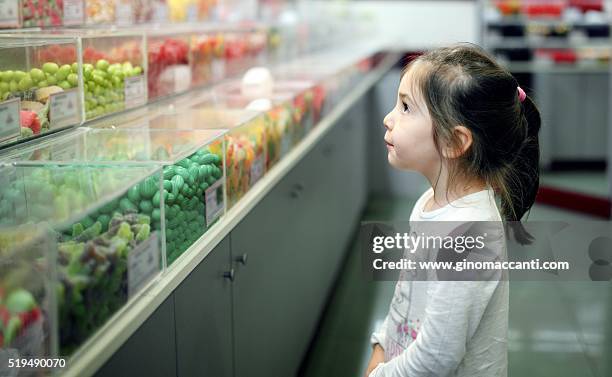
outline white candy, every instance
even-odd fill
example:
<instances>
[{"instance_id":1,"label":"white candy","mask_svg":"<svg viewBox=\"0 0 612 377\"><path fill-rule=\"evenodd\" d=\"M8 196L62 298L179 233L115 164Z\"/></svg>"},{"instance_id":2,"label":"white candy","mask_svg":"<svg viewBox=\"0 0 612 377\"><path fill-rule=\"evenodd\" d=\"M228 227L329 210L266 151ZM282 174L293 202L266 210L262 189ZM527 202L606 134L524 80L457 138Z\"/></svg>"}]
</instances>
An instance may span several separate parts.
<instances>
[{"instance_id":1,"label":"white candy","mask_svg":"<svg viewBox=\"0 0 612 377\"><path fill-rule=\"evenodd\" d=\"M254 99L257 98L268 98L272 96L273 90L273 85L274 85L272 76L269 70L263 67L255 67L248 70L242 78L241 87L241 91L243 96Z\"/></svg>"}]
</instances>

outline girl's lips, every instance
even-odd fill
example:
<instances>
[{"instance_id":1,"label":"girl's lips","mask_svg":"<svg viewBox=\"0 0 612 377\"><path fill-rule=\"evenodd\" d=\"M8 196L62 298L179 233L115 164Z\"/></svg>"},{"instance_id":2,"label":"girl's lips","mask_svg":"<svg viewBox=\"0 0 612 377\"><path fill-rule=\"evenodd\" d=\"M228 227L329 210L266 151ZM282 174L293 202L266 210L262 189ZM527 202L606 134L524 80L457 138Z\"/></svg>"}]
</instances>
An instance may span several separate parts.
<instances>
[{"instance_id":1,"label":"girl's lips","mask_svg":"<svg viewBox=\"0 0 612 377\"><path fill-rule=\"evenodd\" d=\"M394 147L394 145L390 143L385 140L385 142L388 148L389 146L390 148Z\"/></svg>"}]
</instances>

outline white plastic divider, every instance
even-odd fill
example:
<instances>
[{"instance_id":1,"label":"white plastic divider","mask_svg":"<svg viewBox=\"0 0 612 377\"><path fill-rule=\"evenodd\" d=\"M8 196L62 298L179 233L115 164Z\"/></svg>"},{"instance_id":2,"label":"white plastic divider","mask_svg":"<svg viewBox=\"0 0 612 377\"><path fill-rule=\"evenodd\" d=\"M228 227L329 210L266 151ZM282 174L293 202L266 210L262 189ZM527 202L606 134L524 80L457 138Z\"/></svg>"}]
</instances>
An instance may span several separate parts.
<instances>
[{"instance_id":1,"label":"white plastic divider","mask_svg":"<svg viewBox=\"0 0 612 377\"><path fill-rule=\"evenodd\" d=\"M392 53L387 55L377 68L368 73L358 85L289 153L270 170L245 196L196 242L145 292L132 303L119 311L101 328L68 360L66 369L60 372L60 376L73 377L91 377L130 337L147 319L172 293L181 283L233 229L265 196L280 180L287 175L302 158L337 124L339 119L399 60L400 54Z\"/></svg>"}]
</instances>

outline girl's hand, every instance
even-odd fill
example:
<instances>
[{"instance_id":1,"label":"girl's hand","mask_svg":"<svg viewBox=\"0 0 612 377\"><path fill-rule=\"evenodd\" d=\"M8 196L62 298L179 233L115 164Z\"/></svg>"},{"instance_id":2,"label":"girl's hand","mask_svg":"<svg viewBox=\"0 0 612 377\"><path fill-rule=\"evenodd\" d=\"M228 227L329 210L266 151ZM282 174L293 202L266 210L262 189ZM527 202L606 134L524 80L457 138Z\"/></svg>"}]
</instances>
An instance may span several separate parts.
<instances>
[{"instance_id":1,"label":"girl's hand","mask_svg":"<svg viewBox=\"0 0 612 377\"><path fill-rule=\"evenodd\" d=\"M375 344L373 348L372 355L365 374L365 377L368 377L372 371L376 368L377 365L384 362L384 351L380 344Z\"/></svg>"}]
</instances>

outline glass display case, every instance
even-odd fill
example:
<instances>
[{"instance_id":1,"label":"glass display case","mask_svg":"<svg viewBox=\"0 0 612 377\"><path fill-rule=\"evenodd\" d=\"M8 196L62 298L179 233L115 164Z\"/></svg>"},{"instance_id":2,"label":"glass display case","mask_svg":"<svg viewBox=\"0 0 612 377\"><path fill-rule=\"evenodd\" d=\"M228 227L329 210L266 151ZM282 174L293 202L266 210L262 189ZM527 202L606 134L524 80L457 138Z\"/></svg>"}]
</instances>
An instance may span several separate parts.
<instances>
[{"instance_id":1,"label":"glass display case","mask_svg":"<svg viewBox=\"0 0 612 377\"><path fill-rule=\"evenodd\" d=\"M145 104L147 102L146 73L145 41L143 33L99 31L81 32L84 87L85 117L88 120Z\"/></svg>"},{"instance_id":2,"label":"glass display case","mask_svg":"<svg viewBox=\"0 0 612 377\"><path fill-rule=\"evenodd\" d=\"M0 28L24 28L60 26L64 24L64 9L65 5L63 0L13 0L3 2L0 8ZM66 0L70 4L72 0Z\"/></svg>"},{"instance_id":3,"label":"glass display case","mask_svg":"<svg viewBox=\"0 0 612 377\"><path fill-rule=\"evenodd\" d=\"M125 204L133 191L154 191L162 185L162 166L149 165L131 166L53 164L30 161L1 165L0 206L0 237L2 265L0 281L7 299L2 301L10 315L4 335L4 349L13 349L23 357L33 353L68 357L113 315L146 287L162 270L163 251L159 242L164 238L163 232L150 229L156 221L149 215L137 214L133 207ZM155 209L163 214L163 203ZM23 265L21 258L31 261ZM52 277L45 283L45 277Z\"/></svg>"},{"instance_id":4,"label":"glass display case","mask_svg":"<svg viewBox=\"0 0 612 377\"><path fill-rule=\"evenodd\" d=\"M74 37L46 37L15 33L0 36L0 144L5 144L76 125L82 123L82 79L78 52L79 40Z\"/></svg>"},{"instance_id":5,"label":"glass display case","mask_svg":"<svg viewBox=\"0 0 612 377\"><path fill-rule=\"evenodd\" d=\"M190 49L191 47L191 69L193 86L200 86L218 82L225 78L225 52L224 35L221 30L210 30L194 33L191 38Z\"/></svg>"},{"instance_id":6,"label":"glass display case","mask_svg":"<svg viewBox=\"0 0 612 377\"><path fill-rule=\"evenodd\" d=\"M179 23L184 22L189 22L204 21L214 19L216 16L216 8L219 0L167 0L170 21Z\"/></svg>"},{"instance_id":7,"label":"glass display case","mask_svg":"<svg viewBox=\"0 0 612 377\"><path fill-rule=\"evenodd\" d=\"M231 207L266 173L265 161L267 148L266 139L266 116L258 111L222 109L216 108L209 100L196 101L191 104L183 104L183 107L170 107L146 122L135 122L118 125L121 129L146 127L152 130L206 130L221 129L226 130L225 138L225 165L227 201L227 209ZM211 147L215 154L219 152L218 143L213 143Z\"/></svg>"},{"instance_id":8,"label":"glass display case","mask_svg":"<svg viewBox=\"0 0 612 377\"><path fill-rule=\"evenodd\" d=\"M118 203L140 214L151 216L153 231L161 230L159 205L165 203L165 226L167 262L169 266L212 226L225 213L223 146L224 130L215 129L201 130L178 130L169 126L164 129L152 129L148 127L149 120L101 122L100 127L113 127L117 125L125 128L98 128L94 129L82 128L76 130L69 135L32 146L9 152L6 158L17 161L46 161L76 164L102 163L122 165L136 163L151 163L163 166L163 188L151 187L149 191L135 190L128 192L128 200Z\"/></svg>"},{"instance_id":9,"label":"glass display case","mask_svg":"<svg viewBox=\"0 0 612 377\"><path fill-rule=\"evenodd\" d=\"M54 323L52 313L55 300L55 292L52 285L55 280L55 264L57 249L54 233L43 227L39 227L34 224L0 224L0 348L9 358L42 358L56 354L56 350L51 348L57 344L57 333L52 330ZM11 375L11 370L3 364L0 369L3 375ZM2 206L6 208L6 199Z\"/></svg>"},{"instance_id":10,"label":"glass display case","mask_svg":"<svg viewBox=\"0 0 612 377\"><path fill-rule=\"evenodd\" d=\"M155 100L170 95L187 91L192 86L192 78L190 46L191 39L193 34L193 30L181 30L165 31L162 29L146 30L148 64L147 71L148 95L151 100Z\"/></svg>"},{"instance_id":11,"label":"glass display case","mask_svg":"<svg viewBox=\"0 0 612 377\"><path fill-rule=\"evenodd\" d=\"M116 0L85 0L85 23L88 25L105 24L109 25L115 22Z\"/></svg>"},{"instance_id":12,"label":"glass display case","mask_svg":"<svg viewBox=\"0 0 612 377\"><path fill-rule=\"evenodd\" d=\"M224 31L225 70L226 77L234 77L242 73L251 67L264 65L266 62L266 49L268 41L267 29L259 26L254 26L231 30Z\"/></svg>"},{"instance_id":13,"label":"glass display case","mask_svg":"<svg viewBox=\"0 0 612 377\"><path fill-rule=\"evenodd\" d=\"M209 103L219 108L250 109L266 112L267 154L267 166L270 167L291 150L293 146L300 142L303 138L313 127L315 123L315 114L318 119L320 115L320 107L315 110L315 95L314 82L303 80L279 80L273 82L271 87L266 90L261 90L257 88L251 88L237 81L233 81L219 85L214 88L211 96L208 100L200 99L202 103Z\"/></svg>"},{"instance_id":14,"label":"glass display case","mask_svg":"<svg viewBox=\"0 0 612 377\"><path fill-rule=\"evenodd\" d=\"M147 93L145 72L146 66L146 58L144 53L145 43L144 33L132 31L114 31L99 29L55 29L46 31L41 34L21 34L26 37L34 36L41 39L51 39L56 38L77 39L80 46L77 50L66 48L48 48L46 52L49 56L58 57L65 64L70 61L82 61L82 96L84 107L84 120L90 120L103 116L146 104L147 100Z\"/></svg>"}]
</instances>

